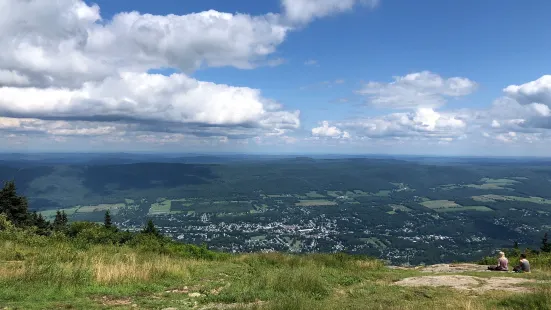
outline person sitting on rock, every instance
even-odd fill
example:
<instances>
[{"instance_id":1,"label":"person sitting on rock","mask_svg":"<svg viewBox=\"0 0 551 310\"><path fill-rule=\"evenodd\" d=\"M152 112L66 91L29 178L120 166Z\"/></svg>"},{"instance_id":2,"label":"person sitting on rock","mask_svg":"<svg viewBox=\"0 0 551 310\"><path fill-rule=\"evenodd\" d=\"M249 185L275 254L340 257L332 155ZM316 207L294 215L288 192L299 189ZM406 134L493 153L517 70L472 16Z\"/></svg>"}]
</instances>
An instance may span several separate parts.
<instances>
[{"instance_id":1,"label":"person sitting on rock","mask_svg":"<svg viewBox=\"0 0 551 310\"><path fill-rule=\"evenodd\" d=\"M501 251L499 253L498 265L496 266L490 266L489 265L488 270L495 271L508 271L508 260L505 256L505 253Z\"/></svg>"},{"instance_id":2,"label":"person sitting on rock","mask_svg":"<svg viewBox=\"0 0 551 310\"><path fill-rule=\"evenodd\" d=\"M530 268L530 264L528 260L526 258L526 254L521 254L520 256L519 265L515 266L513 270L514 272L521 273L529 273L531 272Z\"/></svg>"}]
</instances>

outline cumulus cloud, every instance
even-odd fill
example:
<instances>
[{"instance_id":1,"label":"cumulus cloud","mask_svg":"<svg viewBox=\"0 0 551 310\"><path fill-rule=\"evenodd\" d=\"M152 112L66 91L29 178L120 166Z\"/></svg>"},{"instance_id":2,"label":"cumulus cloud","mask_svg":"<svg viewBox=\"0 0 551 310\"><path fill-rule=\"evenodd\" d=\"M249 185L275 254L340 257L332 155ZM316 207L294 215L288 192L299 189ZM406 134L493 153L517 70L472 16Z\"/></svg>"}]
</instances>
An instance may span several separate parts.
<instances>
[{"instance_id":1,"label":"cumulus cloud","mask_svg":"<svg viewBox=\"0 0 551 310\"><path fill-rule=\"evenodd\" d=\"M313 128L311 131L312 135L315 137L336 138L334 139L346 139L350 138L350 136L349 132L345 131L342 130L334 126L330 126L328 121L323 121L320 127Z\"/></svg>"},{"instance_id":2,"label":"cumulus cloud","mask_svg":"<svg viewBox=\"0 0 551 310\"><path fill-rule=\"evenodd\" d=\"M281 104L262 97L260 90L195 80L190 74L204 67L232 66L243 70L260 65L276 65L282 62L281 58L270 59L291 28L284 24L280 15L270 13L258 16L224 13L213 10L183 15L156 15L133 12L121 12L108 19L101 17L99 5L90 5L81 0L38 1L4 0L0 6L0 115L5 116L0 123L0 130L29 133L43 133L58 136L91 136L114 135L130 131L140 132L143 137L149 135L189 135L204 137L246 138L294 130L300 126L300 111L286 111ZM177 72L169 76L145 73L158 68L170 68Z\"/></svg>"},{"instance_id":3,"label":"cumulus cloud","mask_svg":"<svg viewBox=\"0 0 551 310\"><path fill-rule=\"evenodd\" d=\"M446 103L447 98L464 96L470 94L475 91L477 87L477 83L467 78L460 77L444 78L437 74L428 71L424 71L403 76L394 77L394 81L390 83L370 82L366 84L357 93L367 96L369 104L380 108L399 109L434 108L442 106Z\"/></svg>"},{"instance_id":4,"label":"cumulus cloud","mask_svg":"<svg viewBox=\"0 0 551 310\"><path fill-rule=\"evenodd\" d=\"M312 134L331 136L339 136L339 132L347 132L354 138L347 140L348 144L359 146L382 145L408 145L418 147L425 145L437 145L441 144L453 147L466 147L487 145L513 147L527 144L544 146L551 138L551 113L548 82L547 76L525 84L509 86L504 89L504 96L497 99L487 107L450 110L438 109L437 105L445 103L447 97L456 97L468 94L476 88L476 84L465 78L457 78L445 79L435 74L426 72L397 78L390 84L378 84L381 91L373 95L375 100L380 99L379 103L393 103L389 106L394 108L398 106L411 111L366 117L361 117L331 122L324 122L320 127L312 129ZM432 105L421 104L420 98L429 98ZM396 92L392 98L391 90Z\"/></svg>"},{"instance_id":5,"label":"cumulus cloud","mask_svg":"<svg viewBox=\"0 0 551 310\"><path fill-rule=\"evenodd\" d=\"M59 136L99 136L115 134L121 135L125 133L125 125L113 124L108 125L104 123L90 122L78 122L56 121L48 121L30 118L16 118L0 117L0 130L14 133L38 133Z\"/></svg>"},{"instance_id":6,"label":"cumulus cloud","mask_svg":"<svg viewBox=\"0 0 551 310\"><path fill-rule=\"evenodd\" d=\"M185 15L168 15L164 16L129 12L118 13L109 20L102 19L98 5L88 5L81 0L40 1L4 0L1 6L0 21L0 84L31 84L35 86L63 85L72 87L86 81L102 79L120 70L142 72L150 68L173 67L188 73L203 66L233 66L239 68L251 68L258 61L273 53L278 45L283 42L290 27L281 25L277 14L255 16L217 12L213 10ZM12 82L8 83L3 82L10 74Z\"/></svg>"},{"instance_id":7,"label":"cumulus cloud","mask_svg":"<svg viewBox=\"0 0 551 310\"><path fill-rule=\"evenodd\" d=\"M505 88L504 92L508 97L512 98L522 105L534 104L543 105L550 107L551 105L551 75L545 75L540 78L534 81L529 82L521 85L511 85ZM543 106L539 106L540 109L544 109ZM545 113L548 113L548 110L545 110Z\"/></svg>"},{"instance_id":8,"label":"cumulus cloud","mask_svg":"<svg viewBox=\"0 0 551 310\"><path fill-rule=\"evenodd\" d=\"M449 113L437 112L429 108L420 108L414 112L408 113L395 113L378 117L360 118L337 123L336 125L348 130L358 137L375 138L388 138L399 137L420 138L455 139L464 135L468 124L457 113Z\"/></svg>"},{"instance_id":9,"label":"cumulus cloud","mask_svg":"<svg viewBox=\"0 0 551 310\"><path fill-rule=\"evenodd\" d=\"M299 23L306 23L311 21L314 19L352 10L357 5L361 5L373 8L379 4L379 0L282 0L282 4L284 9L285 15L290 22Z\"/></svg>"},{"instance_id":10,"label":"cumulus cloud","mask_svg":"<svg viewBox=\"0 0 551 310\"><path fill-rule=\"evenodd\" d=\"M183 123L201 123L209 125L238 125L249 124L253 125L297 128L299 124L298 112L278 111L280 106L262 98L258 90L242 87L237 87L197 81L182 74L174 74L170 76L142 73L124 73L117 77L110 77L100 82L85 82L82 88L73 90L58 88L24 88L6 87L0 88L0 110L3 114L18 117L50 119L57 118L88 120L111 120L116 119L137 121L144 120Z\"/></svg>"}]
</instances>

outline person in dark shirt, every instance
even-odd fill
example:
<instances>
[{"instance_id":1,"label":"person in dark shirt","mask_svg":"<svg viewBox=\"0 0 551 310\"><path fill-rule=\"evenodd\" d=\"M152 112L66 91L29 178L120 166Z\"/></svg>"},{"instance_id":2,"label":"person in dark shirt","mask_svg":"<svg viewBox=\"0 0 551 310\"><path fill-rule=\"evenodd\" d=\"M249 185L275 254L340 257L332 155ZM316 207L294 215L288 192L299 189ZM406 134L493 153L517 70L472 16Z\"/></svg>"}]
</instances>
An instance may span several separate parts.
<instances>
[{"instance_id":1,"label":"person in dark shirt","mask_svg":"<svg viewBox=\"0 0 551 310\"><path fill-rule=\"evenodd\" d=\"M525 258L527 257L526 254L521 254L520 256L519 265L515 266L513 270L514 272L521 273L529 273L531 272L530 265L529 261Z\"/></svg>"}]
</instances>

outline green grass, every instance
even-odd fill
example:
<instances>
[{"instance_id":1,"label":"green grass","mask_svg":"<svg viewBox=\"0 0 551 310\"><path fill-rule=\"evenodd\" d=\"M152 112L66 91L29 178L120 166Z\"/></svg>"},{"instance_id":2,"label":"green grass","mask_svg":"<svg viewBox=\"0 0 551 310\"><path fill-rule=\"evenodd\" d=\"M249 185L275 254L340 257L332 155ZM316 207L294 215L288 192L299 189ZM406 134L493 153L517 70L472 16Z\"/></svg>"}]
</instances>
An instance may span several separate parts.
<instances>
[{"instance_id":1,"label":"green grass","mask_svg":"<svg viewBox=\"0 0 551 310\"><path fill-rule=\"evenodd\" d=\"M512 190L511 186L513 186L520 181L514 180L519 178L505 178L499 179L483 178L480 180L480 184L468 184L464 185L460 184L450 184L439 186L438 189L443 190L451 190L463 188L473 188L483 190Z\"/></svg>"},{"instance_id":2,"label":"green grass","mask_svg":"<svg viewBox=\"0 0 551 310\"><path fill-rule=\"evenodd\" d=\"M306 207L313 206L333 206L337 205L337 203L333 201L325 200L300 200L300 202L294 204L297 206L302 206Z\"/></svg>"},{"instance_id":3,"label":"green grass","mask_svg":"<svg viewBox=\"0 0 551 310\"><path fill-rule=\"evenodd\" d=\"M374 194L374 196L381 197L388 197L391 192L390 190L382 190Z\"/></svg>"},{"instance_id":4,"label":"green grass","mask_svg":"<svg viewBox=\"0 0 551 310\"><path fill-rule=\"evenodd\" d=\"M494 210L485 206L463 206L465 207L448 208L440 209L436 211L443 212L452 212L471 211L490 212L494 211Z\"/></svg>"},{"instance_id":5,"label":"green grass","mask_svg":"<svg viewBox=\"0 0 551 310\"><path fill-rule=\"evenodd\" d=\"M114 213L119 210L117 209L124 208L125 204L121 203L119 204L103 204L91 206L83 206L79 208L78 208L77 212L80 213L94 212L101 211L105 211L109 210L113 213Z\"/></svg>"},{"instance_id":6,"label":"green grass","mask_svg":"<svg viewBox=\"0 0 551 310\"><path fill-rule=\"evenodd\" d=\"M508 196L491 194L486 195L474 196L471 198L476 201L483 202L509 201L529 202L533 203L542 204L551 204L551 200L539 197L530 197Z\"/></svg>"},{"instance_id":7,"label":"green grass","mask_svg":"<svg viewBox=\"0 0 551 310\"><path fill-rule=\"evenodd\" d=\"M485 206L462 206L452 201L446 200L430 200L421 202L422 205L438 212L451 212L472 211L489 212L494 210Z\"/></svg>"},{"instance_id":8,"label":"green grass","mask_svg":"<svg viewBox=\"0 0 551 310\"><path fill-rule=\"evenodd\" d=\"M327 195L331 197L336 197L334 198L341 196L342 196L343 193L339 191L327 191Z\"/></svg>"},{"instance_id":9,"label":"green grass","mask_svg":"<svg viewBox=\"0 0 551 310\"><path fill-rule=\"evenodd\" d=\"M127 208L131 208L136 206L129 206L123 203L117 204L103 204L87 206L78 206L71 208L60 209L59 211L64 211L70 219L74 214L87 213L100 212L104 212L108 210L111 212L111 215L116 215L120 209ZM57 212L57 208L56 210L47 210L39 212L46 219L50 221L54 219Z\"/></svg>"},{"instance_id":10,"label":"green grass","mask_svg":"<svg viewBox=\"0 0 551 310\"><path fill-rule=\"evenodd\" d=\"M20 232L0 232L0 309L162 309L172 307L178 309L278 309L294 310L299 309L530 309L550 309L550 288L544 284L538 286L534 294L511 294L504 292L483 292L471 293L442 288L406 287L393 286L394 282L407 277L426 275L414 270L389 270L380 260L337 254L292 255L279 253L260 253L222 256L216 260L203 260L152 251L144 244L138 248L110 245L83 245L61 236L43 237ZM379 243L377 238L366 238L368 242ZM548 274L542 274L541 279L548 279ZM535 269L531 277L541 272ZM201 294L191 298L191 293Z\"/></svg>"},{"instance_id":11,"label":"green grass","mask_svg":"<svg viewBox=\"0 0 551 310\"><path fill-rule=\"evenodd\" d=\"M148 213L149 215L162 214L166 214L171 212L171 202L170 200L160 199L159 201L151 205L150 209Z\"/></svg>"},{"instance_id":12,"label":"green grass","mask_svg":"<svg viewBox=\"0 0 551 310\"><path fill-rule=\"evenodd\" d=\"M425 201L421 202L422 205L426 207L434 210L443 209L455 208L459 208L462 206L452 201L446 200L428 200L430 201Z\"/></svg>"},{"instance_id":13,"label":"green grass","mask_svg":"<svg viewBox=\"0 0 551 310\"><path fill-rule=\"evenodd\" d=\"M56 214L58 210L45 210L47 211L43 211L39 212L45 219L50 220L54 219ZM77 207L61 209L58 211L63 211L69 216L77 212L77 211L80 207L78 205Z\"/></svg>"}]
</instances>

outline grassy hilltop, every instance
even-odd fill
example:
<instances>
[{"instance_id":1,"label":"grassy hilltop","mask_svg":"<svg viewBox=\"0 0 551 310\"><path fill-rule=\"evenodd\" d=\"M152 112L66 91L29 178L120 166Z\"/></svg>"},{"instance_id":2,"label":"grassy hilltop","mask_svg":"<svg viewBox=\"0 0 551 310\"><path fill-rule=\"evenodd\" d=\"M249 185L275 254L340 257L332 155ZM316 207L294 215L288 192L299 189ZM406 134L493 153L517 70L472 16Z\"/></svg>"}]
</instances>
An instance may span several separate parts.
<instances>
[{"instance_id":1,"label":"grassy hilltop","mask_svg":"<svg viewBox=\"0 0 551 310\"><path fill-rule=\"evenodd\" d=\"M71 238L59 233L48 236L40 236L31 231L12 228L0 230L0 309L254 309L551 309L551 287L548 281L527 284L531 293L516 293L464 291L443 288L401 287L392 284L400 279L423 275L420 271L388 269L381 261L338 254L326 254L298 256L277 253L261 254L222 255L204 250L176 249L151 236L144 237L140 243L121 245L93 244L82 237ZM529 275L479 273L480 277L497 276L520 277L544 280L551 276L550 259L533 260L535 271Z\"/></svg>"},{"instance_id":2,"label":"grassy hilltop","mask_svg":"<svg viewBox=\"0 0 551 310\"><path fill-rule=\"evenodd\" d=\"M435 267L430 274L416 268L390 268L378 259L336 253L332 254L291 255L278 253L232 254L210 251L207 247L179 243L161 235L151 221L139 232L122 231L113 225L107 211L103 224L84 222L69 223L65 213L57 211L53 223L46 221L40 214L28 212L26 198L17 194L13 182L8 182L0 192L0 309L269 309L551 309L551 255L547 253L530 256L535 273L522 275L506 273L472 272L456 276L451 273L440 275L443 271ZM545 237L541 252L551 252L551 246ZM507 287L507 291L495 291L496 288ZM434 286L437 281L445 284Z\"/></svg>"}]
</instances>

